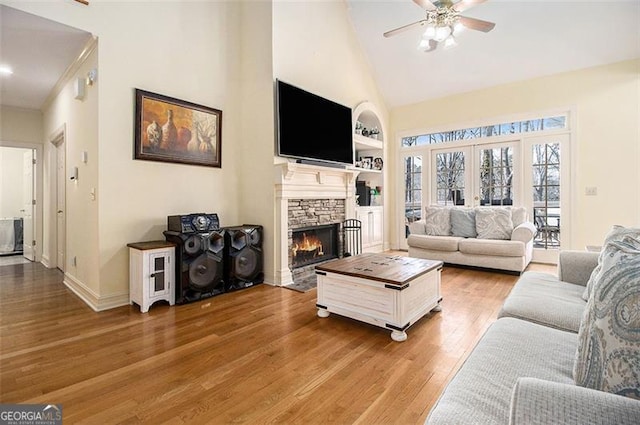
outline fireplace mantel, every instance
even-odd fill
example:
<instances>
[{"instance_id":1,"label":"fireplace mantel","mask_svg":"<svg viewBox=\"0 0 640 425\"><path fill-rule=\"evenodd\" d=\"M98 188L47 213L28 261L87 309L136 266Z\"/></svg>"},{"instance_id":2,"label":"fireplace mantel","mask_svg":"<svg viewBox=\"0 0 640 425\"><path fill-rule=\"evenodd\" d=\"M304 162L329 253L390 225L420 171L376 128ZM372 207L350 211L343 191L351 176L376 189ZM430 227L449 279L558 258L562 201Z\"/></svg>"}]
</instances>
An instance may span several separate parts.
<instances>
[{"instance_id":1,"label":"fireplace mantel","mask_svg":"<svg viewBox=\"0 0 640 425\"><path fill-rule=\"evenodd\" d=\"M276 248L276 263L275 280L277 285L285 285L293 283L293 278L288 262L288 199L345 199L345 218L355 218L355 182L359 171L350 169L334 168L288 162L275 165L274 171L275 183L276 232L275 236Z\"/></svg>"}]
</instances>

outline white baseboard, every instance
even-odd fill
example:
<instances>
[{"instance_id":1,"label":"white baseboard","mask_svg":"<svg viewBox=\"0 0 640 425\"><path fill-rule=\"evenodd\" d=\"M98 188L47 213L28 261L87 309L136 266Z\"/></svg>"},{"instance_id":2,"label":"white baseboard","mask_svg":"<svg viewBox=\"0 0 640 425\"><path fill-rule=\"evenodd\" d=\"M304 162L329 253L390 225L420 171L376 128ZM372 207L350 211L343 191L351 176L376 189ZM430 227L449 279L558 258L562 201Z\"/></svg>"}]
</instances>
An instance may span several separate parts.
<instances>
[{"instance_id":1,"label":"white baseboard","mask_svg":"<svg viewBox=\"0 0 640 425\"><path fill-rule=\"evenodd\" d=\"M41 263L47 268L52 268L51 265L49 257L43 254L41 258Z\"/></svg>"},{"instance_id":2,"label":"white baseboard","mask_svg":"<svg viewBox=\"0 0 640 425\"><path fill-rule=\"evenodd\" d=\"M101 296L97 294L83 283L73 276L65 272L63 283L90 307L97 312L114 308L129 304L129 293L114 294L106 296Z\"/></svg>"}]
</instances>

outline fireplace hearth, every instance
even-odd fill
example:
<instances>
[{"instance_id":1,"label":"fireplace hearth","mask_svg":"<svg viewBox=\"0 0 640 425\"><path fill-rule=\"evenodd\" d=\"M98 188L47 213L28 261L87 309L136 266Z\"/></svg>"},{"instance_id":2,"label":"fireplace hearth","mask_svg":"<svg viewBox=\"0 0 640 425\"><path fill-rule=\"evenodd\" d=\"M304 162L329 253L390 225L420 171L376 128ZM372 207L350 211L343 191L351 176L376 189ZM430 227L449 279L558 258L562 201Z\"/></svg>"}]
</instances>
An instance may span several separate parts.
<instances>
[{"instance_id":1,"label":"fireplace hearth","mask_svg":"<svg viewBox=\"0 0 640 425\"><path fill-rule=\"evenodd\" d=\"M339 224L320 225L294 229L292 230L291 255L291 268L295 269L322 262L339 257Z\"/></svg>"}]
</instances>

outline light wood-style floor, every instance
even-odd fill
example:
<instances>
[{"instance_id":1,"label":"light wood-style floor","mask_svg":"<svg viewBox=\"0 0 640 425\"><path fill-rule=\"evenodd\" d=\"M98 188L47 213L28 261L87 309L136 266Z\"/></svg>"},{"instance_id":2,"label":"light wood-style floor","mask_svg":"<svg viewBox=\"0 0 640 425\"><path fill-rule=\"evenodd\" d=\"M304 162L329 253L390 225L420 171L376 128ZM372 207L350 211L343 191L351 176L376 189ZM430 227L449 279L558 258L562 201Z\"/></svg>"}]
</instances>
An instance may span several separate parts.
<instances>
[{"instance_id":1,"label":"light wood-style floor","mask_svg":"<svg viewBox=\"0 0 640 425\"><path fill-rule=\"evenodd\" d=\"M0 403L62 403L64 423L106 424L110 423L195 424L255 423L292 424L421 424L442 390L493 320L517 276L448 267L443 271L443 311L426 316L408 330L407 342L393 342L388 331L334 315L322 320L316 316L315 290L305 293L264 285L183 306L154 305L148 314L141 314L136 306L127 306L96 314L62 284L62 274L36 263L0 267ZM554 272L553 266L532 265L529 269Z\"/></svg>"}]
</instances>

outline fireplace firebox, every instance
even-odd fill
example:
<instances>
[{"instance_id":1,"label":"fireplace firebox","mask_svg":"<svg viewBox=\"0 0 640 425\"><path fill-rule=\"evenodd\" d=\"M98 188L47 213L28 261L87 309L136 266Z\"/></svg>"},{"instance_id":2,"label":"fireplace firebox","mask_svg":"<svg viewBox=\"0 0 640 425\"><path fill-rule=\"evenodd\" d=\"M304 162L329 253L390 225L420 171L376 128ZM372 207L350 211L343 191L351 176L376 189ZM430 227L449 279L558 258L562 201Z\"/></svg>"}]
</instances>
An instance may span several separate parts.
<instances>
[{"instance_id":1,"label":"fireplace firebox","mask_svg":"<svg viewBox=\"0 0 640 425\"><path fill-rule=\"evenodd\" d=\"M292 229L292 241L291 245L292 269L298 268L340 257L339 256L339 224L323 225Z\"/></svg>"}]
</instances>

